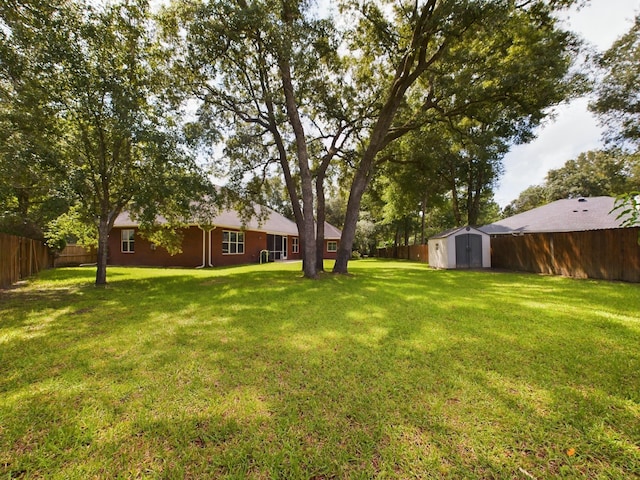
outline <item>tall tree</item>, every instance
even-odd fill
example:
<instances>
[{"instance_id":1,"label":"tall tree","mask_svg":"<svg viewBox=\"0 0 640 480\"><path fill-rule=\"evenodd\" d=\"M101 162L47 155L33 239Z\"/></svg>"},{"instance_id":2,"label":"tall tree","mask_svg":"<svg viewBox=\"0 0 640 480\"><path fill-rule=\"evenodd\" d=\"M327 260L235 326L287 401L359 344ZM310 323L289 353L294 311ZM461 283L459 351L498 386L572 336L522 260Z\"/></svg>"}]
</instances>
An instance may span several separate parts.
<instances>
[{"instance_id":1,"label":"tall tree","mask_svg":"<svg viewBox=\"0 0 640 480\"><path fill-rule=\"evenodd\" d=\"M165 14L165 26L176 48L176 65L185 78L184 88L199 100L199 127L204 136L213 131L220 131L225 141L225 152L232 162L230 181L235 190L242 190L247 200L260 199L260 187L278 165L284 178L302 244L303 267L305 276L314 278L322 264L317 261L316 244L321 244L323 235L324 183L330 163L339 152L353 129L344 113L342 99L336 96L337 88L330 83L339 80L332 74L336 59L335 31L330 22L313 18L300 1L265 0L249 3L239 0L235 2L218 1L206 2L177 2Z\"/></svg>"},{"instance_id":2,"label":"tall tree","mask_svg":"<svg viewBox=\"0 0 640 480\"><path fill-rule=\"evenodd\" d=\"M373 96L378 99L376 116L367 133L362 155L358 163L351 188L345 223L334 271L346 274L361 199L375 171L378 154L389 144L409 131L434 120L462 116L482 121L488 105L494 106L488 111L501 113L486 123L501 129L501 137L523 142L530 136L532 128L544 118L546 108L564 100L572 89L567 76L575 43L570 34L559 29L553 11L573 2L535 1L521 3L496 1L447 1L427 0L423 2L399 2L386 9L370 2L353 8L359 13L359 26L352 35L351 50L356 51L357 79L379 87L373 89Z\"/></svg>"},{"instance_id":3,"label":"tall tree","mask_svg":"<svg viewBox=\"0 0 640 480\"><path fill-rule=\"evenodd\" d=\"M571 60L572 36L558 29L553 11L573 1L530 1L519 4L500 0L427 0L415 2L342 2L343 15L355 17L353 22L344 22L343 43L339 49L336 32L330 21L315 18L307 1L264 0L249 3L242 1L182 2L173 8L179 15L168 16L167 25L173 28L174 38L184 40L185 61L181 66L189 85L201 101L200 121L207 131L221 129L226 137L227 154L265 173L275 164L281 166L302 240L305 276L314 277L318 266L311 267L314 214L322 212L324 167L347 149L361 152L357 158L350 157L354 168L346 217L334 272L346 274L363 194L374 175L379 152L403 135L426 124L465 116L500 130L502 138L525 140L544 116L547 108L565 99L572 87L566 77ZM314 157L312 145L320 137L326 156ZM246 180L246 172L235 175L237 181ZM314 213L314 196L321 201ZM210 123L219 120L213 129Z\"/></svg>"},{"instance_id":4,"label":"tall tree","mask_svg":"<svg viewBox=\"0 0 640 480\"><path fill-rule=\"evenodd\" d=\"M636 15L634 24L629 31L617 40L599 59L598 64L604 72L604 76L595 88L596 100L590 104L591 110L596 113L607 128L605 138L610 142L616 144L621 148L640 152L640 96L639 92L640 78L640 15ZM626 223L635 225L640 224L640 186L620 195L616 203L616 209L620 212L630 214L631 220Z\"/></svg>"},{"instance_id":5,"label":"tall tree","mask_svg":"<svg viewBox=\"0 0 640 480\"><path fill-rule=\"evenodd\" d=\"M153 37L154 27L145 0L133 0L101 6L84 5L68 1L50 9L42 9L26 0L15 3L19 14L3 18L10 32L17 31L25 26L32 31L37 51L30 73L43 72L41 81L51 93L48 104L61 124L62 135L57 152L56 167L65 173L68 187L79 203L79 211L85 221L94 223L98 233L98 259L96 285L106 284L107 240L116 218L125 208L139 217L143 225L151 226L160 212L172 222L188 215L190 201L203 189L202 177L193 160L181 150L176 122L171 110L169 80L164 73L162 51ZM20 41L18 37L8 34L8 42Z\"/></svg>"},{"instance_id":6,"label":"tall tree","mask_svg":"<svg viewBox=\"0 0 640 480\"><path fill-rule=\"evenodd\" d=\"M619 143L633 145L640 148L640 97L638 93L640 82L640 15L637 15L631 29L614 43L598 60L598 64L604 72L604 76L598 83L595 90L596 98L590 105L590 109L599 116L603 123L608 128L607 137L609 141Z\"/></svg>"},{"instance_id":7,"label":"tall tree","mask_svg":"<svg viewBox=\"0 0 640 480\"><path fill-rule=\"evenodd\" d=\"M0 4L0 229L6 232L34 238L42 239L48 222L64 212L68 205L68 200L61 186L61 176L56 164L62 127L51 104L51 92L45 81L47 74L37 67L44 60L36 32L31 28L31 24L42 24L48 17L53 30L61 20L49 15L56 10L58 3L53 1L42 4L25 5L10 1ZM29 22L21 21L21 17L30 18Z\"/></svg>"},{"instance_id":8,"label":"tall tree","mask_svg":"<svg viewBox=\"0 0 640 480\"><path fill-rule=\"evenodd\" d=\"M533 185L528 187L519 194L518 198L509 203L503 210L502 215L504 218L518 214L549 203L547 190L544 185Z\"/></svg>"}]
</instances>

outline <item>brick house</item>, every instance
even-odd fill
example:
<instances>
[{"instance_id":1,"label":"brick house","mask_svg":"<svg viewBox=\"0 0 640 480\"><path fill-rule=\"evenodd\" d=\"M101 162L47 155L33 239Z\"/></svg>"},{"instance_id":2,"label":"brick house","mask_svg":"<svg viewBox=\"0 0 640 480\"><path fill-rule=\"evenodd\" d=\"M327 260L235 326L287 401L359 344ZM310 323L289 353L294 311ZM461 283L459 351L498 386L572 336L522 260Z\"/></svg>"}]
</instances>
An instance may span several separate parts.
<instances>
[{"instance_id":1,"label":"brick house","mask_svg":"<svg viewBox=\"0 0 640 480\"><path fill-rule=\"evenodd\" d=\"M194 224L185 228L183 232L182 253L172 255L165 249L154 244L139 234L138 225L126 212L118 215L108 240L108 265L114 265L201 267L226 266L253 263L264 261L266 256L265 251L269 252L269 260L301 260L301 246L296 223L268 208L268 218L261 222L254 218L244 224L237 213L232 210L223 210L213 220L213 227L204 227ZM333 226L325 222L325 236L324 259L335 259L341 231Z\"/></svg>"}]
</instances>

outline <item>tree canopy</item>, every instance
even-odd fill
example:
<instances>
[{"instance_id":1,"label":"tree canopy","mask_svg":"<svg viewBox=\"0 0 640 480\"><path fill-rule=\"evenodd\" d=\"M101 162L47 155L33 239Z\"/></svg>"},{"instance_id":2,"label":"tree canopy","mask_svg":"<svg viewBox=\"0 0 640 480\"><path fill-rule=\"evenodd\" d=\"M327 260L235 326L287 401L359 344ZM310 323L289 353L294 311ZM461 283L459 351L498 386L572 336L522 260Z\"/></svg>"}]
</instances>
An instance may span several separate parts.
<instances>
[{"instance_id":1,"label":"tree canopy","mask_svg":"<svg viewBox=\"0 0 640 480\"><path fill-rule=\"evenodd\" d=\"M640 15L637 15L631 29L621 37L599 58L597 63L604 73L603 77L597 84L595 90L596 98L590 105L591 110L599 116L602 122L607 128L607 139L622 146L626 144L640 148L640 97L638 93L640 82Z\"/></svg>"},{"instance_id":2,"label":"tree canopy","mask_svg":"<svg viewBox=\"0 0 640 480\"><path fill-rule=\"evenodd\" d=\"M351 253L362 197L380 165L383 150L409 132L432 128L447 122L455 126L472 125L505 141L524 141L532 137L532 129L548 114L548 108L568 98L575 85L568 72L576 45L575 37L559 28L553 11L574 2L526 2L430 0L419 2L341 2L340 7L344 21L337 24L317 16L307 2L268 0L247 3L239 2L178 2L171 6L165 17L165 28L176 46L176 64L185 78L184 87L199 99L200 111L195 129L204 138L221 135L225 141L227 156L241 166L231 177L250 194L256 192L277 165L283 174L304 247L305 276L315 276L313 246L321 234L313 229L315 214L318 226L322 225L325 174L334 167L348 180L350 192L335 272L345 273ZM493 157L477 150L465 165L479 167L476 159ZM489 184L498 168L492 167L490 175L475 174ZM474 195L469 195L471 212L477 211ZM467 192L477 192L483 188L471 184Z\"/></svg>"},{"instance_id":3,"label":"tree canopy","mask_svg":"<svg viewBox=\"0 0 640 480\"><path fill-rule=\"evenodd\" d=\"M591 110L598 115L607 130L605 136L608 142L628 151L636 151L636 157L640 150L640 96L639 92L640 78L640 15L637 15L634 23L630 30L616 41L598 60L598 64L604 73L603 78L598 82L595 91L597 99L590 104ZM640 225L640 186L636 185L630 189L621 193L616 203L616 208L621 215L628 214L630 219L626 224L633 225Z\"/></svg>"},{"instance_id":4,"label":"tree canopy","mask_svg":"<svg viewBox=\"0 0 640 480\"><path fill-rule=\"evenodd\" d=\"M20 0L0 11L3 25L3 51L24 52L19 77L31 79L34 104L47 111L46 119L55 125L57 136L35 133L33 137L43 144L41 152L54 152L48 157L38 152L34 157L51 159L52 168L64 176L61 183L77 206L77 214L98 231L98 262L96 284L106 284L107 238L116 218L124 209L141 219L143 226L151 226L160 212L170 221L177 221L188 214L190 201L203 191L203 178L193 159L181 146L171 98L171 78L167 76L161 47L154 37L154 27L146 1L133 0L101 6L64 1L47 8L36 0ZM28 156L17 154L10 160L18 172L32 161ZM2 66L9 76L16 61ZM29 98L16 92L20 99Z\"/></svg>"},{"instance_id":5,"label":"tree canopy","mask_svg":"<svg viewBox=\"0 0 640 480\"><path fill-rule=\"evenodd\" d=\"M579 41L560 27L554 13L575 1L434 0L360 2L345 0L339 3L341 22L319 16L311 3L298 0L225 1L177 0L167 5L161 16L161 37L146 0L128 0L106 5L83 4L68 0L46 5L39 0L14 0L0 9L2 63L0 122L5 126L6 148L0 150L0 168L16 173L0 187L12 192L13 206L20 205L18 192L29 192L29 199L54 197L51 192L59 187L67 204L77 203L74 213L97 227L99 243L98 284L106 281L106 239L117 215L125 208L149 226L160 212L177 225L204 184L194 161L182 145L187 138L211 149L222 140L228 164L215 166L227 174L237 199L283 202L277 199L278 177L282 177L301 239L305 277L314 277L320 268L327 180L336 177L349 191L334 273L346 273L356 234L363 196L377 175L385 176L389 208L401 213L419 208L424 220L426 205L448 200L455 222L476 223L491 201L491 188L501 170L501 159L508 144L527 141L552 107L578 91L580 77L569 73ZM178 111L187 101L198 110L182 139ZM49 184L39 177L50 169L63 179Z\"/></svg>"},{"instance_id":6,"label":"tree canopy","mask_svg":"<svg viewBox=\"0 0 640 480\"><path fill-rule=\"evenodd\" d=\"M543 184L530 187L523 191L518 198L512 202L505 208L504 215L509 216L534 208L559 199L602 196L617 196L630 191L640 190L640 156L636 154L630 154L617 149L609 151L591 151L580 154L576 159L568 160L561 168L549 170Z\"/></svg>"}]
</instances>

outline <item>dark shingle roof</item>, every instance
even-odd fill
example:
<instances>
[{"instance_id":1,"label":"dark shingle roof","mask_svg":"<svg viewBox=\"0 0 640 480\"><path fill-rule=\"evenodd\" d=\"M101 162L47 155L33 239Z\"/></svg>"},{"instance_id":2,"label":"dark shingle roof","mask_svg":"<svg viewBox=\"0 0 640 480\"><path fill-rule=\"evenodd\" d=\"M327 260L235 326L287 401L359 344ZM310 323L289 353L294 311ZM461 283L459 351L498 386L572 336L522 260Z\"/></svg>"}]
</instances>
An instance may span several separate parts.
<instances>
[{"instance_id":1,"label":"dark shingle roof","mask_svg":"<svg viewBox=\"0 0 640 480\"><path fill-rule=\"evenodd\" d=\"M521 232L526 233L551 232L568 232L617 228L621 227L623 219L616 219L618 212L610 213L614 206L615 198L606 196L597 197L568 199L559 200L479 228L483 232L490 234L497 234Z\"/></svg>"},{"instance_id":2,"label":"dark shingle roof","mask_svg":"<svg viewBox=\"0 0 640 480\"><path fill-rule=\"evenodd\" d=\"M254 217L244 224L240 216L235 210L229 209L222 209L212 220L215 227L221 228L242 229L260 231L272 234L283 235L298 236L298 231L296 223L271 209L264 207L268 213L268 217L260 223L256 217ZM138 222L132 219L127 212L122 212L116 219L113 227L138 227ZM341 235L341 231L329 223L325 222L325 239L336 240L340 239ZM161 223L167 222L164 218L158 217L157 221ZM255 206L256 215L260 214L260 207Z\"/></svg>"}]
</instances>

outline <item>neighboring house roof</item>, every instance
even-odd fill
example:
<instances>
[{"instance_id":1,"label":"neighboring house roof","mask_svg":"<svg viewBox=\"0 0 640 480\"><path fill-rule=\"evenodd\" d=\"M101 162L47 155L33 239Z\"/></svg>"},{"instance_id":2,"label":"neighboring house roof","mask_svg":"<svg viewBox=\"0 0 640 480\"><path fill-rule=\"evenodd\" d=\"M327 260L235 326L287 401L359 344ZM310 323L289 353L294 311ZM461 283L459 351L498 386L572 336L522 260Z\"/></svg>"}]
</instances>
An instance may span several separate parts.
<instances>
[{"instance_id":1,"label":"neighboring house roof","mask_svg":"<svg viewBox=\"0 0 640 480\"><path fill-rule=\"evenodd\" d=\"M267 218L259 222L257 215L260 214L260 207L255 207L256 215L244 224L239 214L235 210L229 209L223 209L212 219L213 225L217 228L243 229L261 231L271 234L282 235L298 236L297 224L275 211L267 207L263 207L267 214ZM136 227L140 224L130 217L128 212L122 212L115 220L114 227L121 228ZM325 239L340 239L341 235L341 231L325 221ZM159 217L158 223L166 223L165 218Z\"/></svg>"},{"instance_id":2,"label":"neighboring house roof","mask_svg":"<svg viewBox=\"0 0 640 480\"><path fill-rule=\"evenodd\" d=\"M611 213L616 198L605 196L600 197L580 198L558 200L548 204L513 216L479 228L483 232L490 234L528 233L553 232L567 232L621 228L624 219L617 219L618 212Z\"/></svg>"},{"instance_id":3,"label":"neighboring house roof","mask_svg":"<svg viewBox=\"0 0 640 480\"><path fill-rule=\"evenodd\" d=\"M429 238L430 239L439 239L446 238L455 234L463 230L468 232L472 231L482 234L486 233L482 231L473 227L467 226L461 227L456 227L439 233Z\"/></svg>"}]
</instances>

